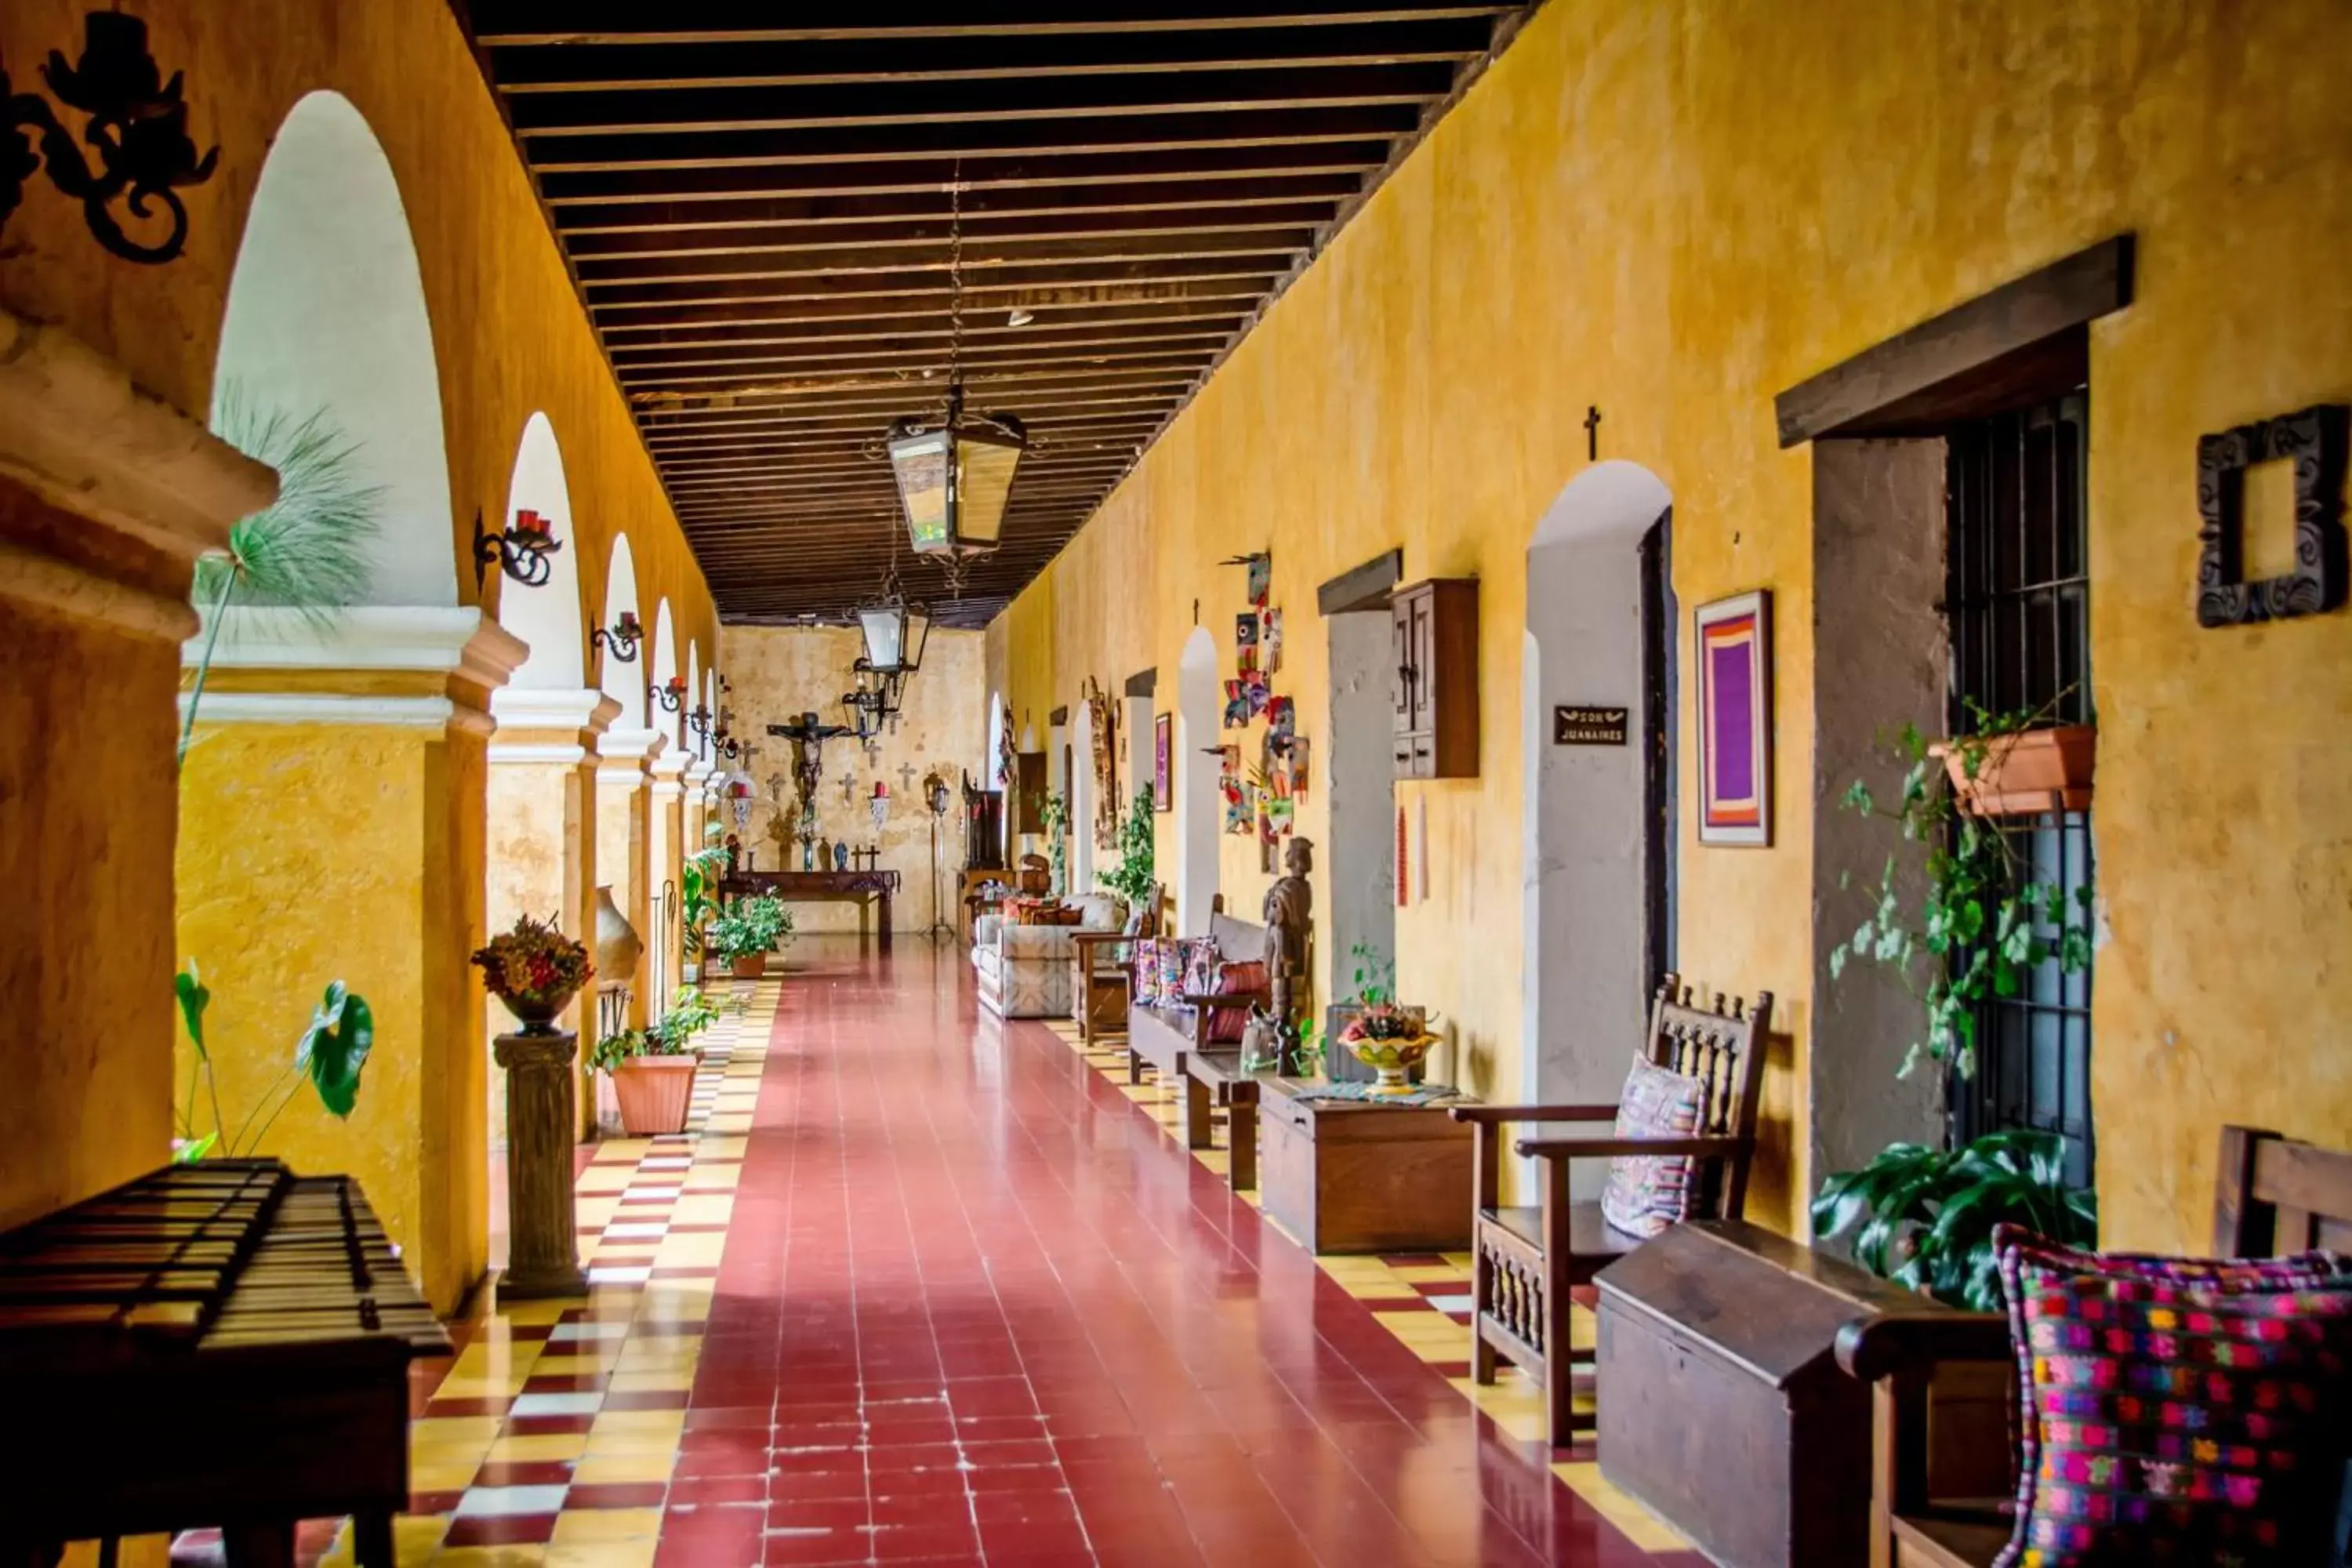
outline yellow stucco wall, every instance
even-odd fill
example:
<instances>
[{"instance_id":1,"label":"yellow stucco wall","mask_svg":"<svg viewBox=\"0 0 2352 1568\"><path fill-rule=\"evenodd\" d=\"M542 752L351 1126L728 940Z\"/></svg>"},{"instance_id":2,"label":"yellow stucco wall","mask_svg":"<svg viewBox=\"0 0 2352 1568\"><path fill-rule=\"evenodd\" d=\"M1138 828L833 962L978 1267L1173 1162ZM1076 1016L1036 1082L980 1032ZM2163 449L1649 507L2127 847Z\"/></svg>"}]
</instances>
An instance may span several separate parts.
<instances>
[{"instance_id":1,"label":"yellow stucco wall","mask_svg":"<svg viewBox=\"0 0 2352 1568\"><path fill-rule=\"evenodd\" d=\"M2333 960L2352 942L2352 782L2344 765L2352 616L2223 634L2194 626L2194 445L2200 432L2352 394L2352 106L2320 61L2344 21L2332 4L1824 4L1792 27L1787 6L1750 0L1549 6L1282 300L992 637L1020 712L1073 700L1080 683L1156 663L1169 689L1193 606L1224 645L1243 587L1223 556L1266 546L1288 625L1284 677L1310 736L1328 709L1316 584L1400 544L1407 579L1473 574L1482 579L1480 777L1399 788L1427 799L1432 897L1399 913L1400 986L1454 1021L1472 1088L1507 1093L1519 1081L1520 668L1526 542L1549 500L1586 465L1584 410L1601 408L1601 454L1643 463L1674 492L1676 593L1688 607L1759 585L1776 593L1778 838L1769 850L1698 847L1685 779L1678 951L1687 974L1783 998L1754 1213L1788 1227L1801 1189L1804 1053L1811 1016L1811 456L1775 445L1773 394L1923 319L2118 230L2139 235L2137 302L2093 328L2091 505L2095 696L2103 722L2095 837L2110 939L2098 962L2094 1083L2106 1237L2125 1247L2198 1246L2208 1225L2215 1128L2229 1119L2352 1143L2352 1058L2331 1042ZM1223 865L1227 902L1254 908L1265 881L1238 839ZM1300 830L1321 840L1328 813L1315 798Z\"/></svg>"},{"instance_id":2,"label":"yellow stucco wall","mask_svg":"<svg viewBox=\"0 0 2352 1568\"><path fill-rule=\"evenodd\" d=\"M644 614L667 597L681 640L718 646L712 605L592 332L491 96L442 0L257 0L234 5L169 4L142 8L162 70L184 73L193 136L221 150L214 178L183 192L191 216L187 254L159 268L111 259L89 238L79 207L37 179L10 219L0 256L0 299L19 313L58 324L123 365L137 383L201 421L207 412L226 295L248 209L275 130L305 93L331 89L356 105L389 157L418 254L440 381L459 597L472 603L471 528L475 514L501 515L523 426L535 410L550 416L567 468L583 606L601 606L613 538L629 533ZM46 974L81 973L100 947L120 1026L105 1037L41 1046L68 1056L34 1075L43 1088L10 1129L16 1155L0 1163L0 1221L24 1216L159 1163L166 1153L171 957L174 797L152 746L121 762L70 764L75 799L105 802L103 827L68 805L43 841L59 858L34 879L60 889L40 924L11 926L11 938ZM402 879L407 898L455 896L478 911L483 884L479 765L451 785L471 805L408 846L400 864L373 864L303 819L278 830L315 834L320 848L312 895L323 907L363 907ZM87 691L108 725L170 732L171 697L127 639L66 632L28 654L83 670L61 689ZM311 975L357 971L367 944L334 949L317 945L298 972L265 973L222 942L205 945L209 972L246 986L222 985L224 1027L236 1011L307 1012ZM78 51L86 7L58 0L14 0L0 10L0 59L26 82L48 50ZM481 997L462 966L471 933L461 920L422 977L450 1039L472 1041ZM240 823L208 816L234 789L262 786L281 762L255 756L255 774L208 784L188 805L187 825L205 856L232 855ZM10 770L58 767L51 718L0 730ZM479 1067L467 1063L444 1124L454 1137L479 1141ZM417 834L414 818L391 828L371 819L355 832ZM388 1068L369 1092L400 1092ZM450 1210L482 1206L461 1192Z\"/></svg>"},{"instance_id":3,"label":"yellow stucco wall","mask_svg":"<svg viewBox=\"0 0 2352 1568\"><path fill-rule=\"evenodd\" d=\"M987 734L982 637L978 633L936 630L929 636L919 669L908 679L897 731L885 731L872 761L852 736L827 741L823 751L824 781L816 795L819 833L858 847L879 842L882 868L900 871L901 885L893 905L894 928L919 931L932 922L930 817L922 799L922 779L935 768L950 782L950 808L940 825L941 901L950 923L961 927L955 873L962 859L961 777L967 769L978 779ZM766 734L766 728L814 709L824 723L847 723L838 698L852 686L851 665L863 649L858 633L846 627L770 628L735 626L726 634L736 731L761 748L747 765L758 789L751 823L740 831L726 821L762 868L780 865L777 842L768 830L778 816L768 800L769 779L780 773L786 817L794 800L790 742ZM792 906L800 932L850 931L872 919L856 905L808 903ZM870 813L870 798L877 781L887 784L891 797L887 825L877 836ZM853 777L853 798L845 803L839 784L845 772ZM793 845L784 864L799 866L799 848Z\"/></svg>"}]
</instances>

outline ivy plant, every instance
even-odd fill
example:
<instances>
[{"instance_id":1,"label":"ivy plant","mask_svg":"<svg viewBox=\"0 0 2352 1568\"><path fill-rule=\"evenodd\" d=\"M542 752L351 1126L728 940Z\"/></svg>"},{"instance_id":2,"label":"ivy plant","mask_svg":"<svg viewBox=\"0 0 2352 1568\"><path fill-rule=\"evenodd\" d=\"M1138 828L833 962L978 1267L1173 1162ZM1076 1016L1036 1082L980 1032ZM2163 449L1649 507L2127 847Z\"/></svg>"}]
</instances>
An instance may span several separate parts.
<instances>
[{"instance_id":1,"label":"ivy plant","mask_svg":"<svg viewBox=\"0 0 2352 1568\"><path fill-rule=\"evenodd\" d=\"M2063 888L2026 879L2023 861L2000 825L1961 810L1947 756L1972 781L2004 743L2043 716L2033 711L1997 715L1970 704L1974 733L1937 746L1908 724L1901 733L1897 758L1906 765L1898 797L1889 805L1858 779L1843 796L1843 807L1892 823L1903 842L1886 859L1875 902L1853 935L1829 951L1828 964L1834 980L1857 958L1892 972L1922 1005L1921 1032L1909 1045L1897 1076L1908 1077L1923 1057L1949 1066L1964 1079L1975 1072L1979 1011L1990 999L2019 996L2038 967L2054 959L2063 974L2082 973L2090 964L2092 890L2086 882L2069 898ZM1924 852L1925 889L1909 904L1896 880L1906 856Z\"/></svg>"},{"instance_id":2,"label":"ivy plant","mask_svg":"<svg viewBox=\"0 0 2352 1568\"><path fill-rule=\"evenodd\" d=\"M1066 890L1067 846L1066 837L1070 816L1066 797L1059 792L1053 792L1045 797L1040 812L1040 819L1047 838L1053 892L1058 897Z\"/></svg>"},{"instance_id":3,"label":"ivy plant","mask_svg":"<svg viewBox=\"0 0 2352 1568\"><path fill-rule=\"evenodd\" d=\"M1121 897L1131 907L1139 907L1150 892L1154 877L1155 853L1152 795L1148 788L1139 792L1120 824L1118 843L1121 858L1115 866L1097 874L1099 884Z\"/></svg>"},{"instance_id":4,"label":"ivy plant","mask_svg":"<svg viewBox=\"0 0 2352 1568\"><path fill-rule=\"evenodd\" d=\"M1996 1312L2002 1305L1992 1230L2002 1222L2021 1226L2060 1243L2087 1248L2096 1244L2096 1212L2094 1194L2066 1184L2063 1141L2049 1131L2018 1130L1990 1133L1948 1152L1906 1142L1892 1144L1862 1169L1831 1176L1811 1207L1815 1235L1832 1239L1852 1231L1854 1260L1872 1272L1957 1308Z\"/></svg>"}]
</instances>

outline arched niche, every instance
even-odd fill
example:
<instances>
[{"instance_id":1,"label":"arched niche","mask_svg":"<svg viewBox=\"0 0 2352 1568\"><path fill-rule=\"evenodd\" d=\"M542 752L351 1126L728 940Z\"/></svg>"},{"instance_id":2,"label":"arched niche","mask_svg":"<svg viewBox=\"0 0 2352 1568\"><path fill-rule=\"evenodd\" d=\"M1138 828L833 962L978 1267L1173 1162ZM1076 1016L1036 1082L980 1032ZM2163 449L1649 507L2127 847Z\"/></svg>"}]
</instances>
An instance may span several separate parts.
<instances>
[{"instance_id":1,"label":"arched niche","mask_svg":"<svg viewBox=\"0 0 2352 1568\"><path fill-rule=\"evenodd\" d=\"M213 428L234 442L276 419L293 426L321 414L350 446L356 481L378 489L383 526L368 550L370 574L362 603L445 607L457 604L458 580L439 382L419 262L392 166L357 108L339 94L319 90L300 99L280 126L260 174L230 282L213 387Z\"/></svg>"},{"instance_id":2,"label":"arched niche","mask_svg":"<svg viewBox=\"0 0 2352 1568\"><path fill-rule=\"evenodd\" d=\"M613 726L616 729L646 729L646 674L650 658L645 650L646 639L642 639L636 658L624 663L607 646L599 662L599 689L620 705L621 710ZM599 625L608 630L617 625L625 613L641 619L632 552L625 532L614 536L606 576L604 609Z\"/></svg>"},{"instance_id":3,"label":"arched niche","mask_svg":"<svg viewBox=\"0 0 2352 1568\"><path fill-rule=\"evenodd\" d=\"M1613 459L1587 469L1564 488L1532 530L1528 557L1522 713L1525 951L1522 1090L1530 1100L1601 1101L1618 1092L1649 994L1672 952L1673 606L1664 591L1669 490L1640 464ZM1556 744L1552 710L1560 705L1626 708L1626 744Z\"/></svg>"},{"instance_id":4,"label":"arched niche","mask_svg":"<svg viewBox=\"0 0 2352 1568\"><path fill-rule=\"evenodd\" d=\"M1194 626L1180 657L1174 769L1176 775L1177 921L1180 931L1188 934L1206 933L1212 903L1218 890L1221 820L1220 763L1211 749L1222 743L1216 642L1206 627Z\"/></svg>"},{"instance_id":5,"label":"arched niche","mask_svg":"<svg viewBox=\"0 0 2352 1568\"><path fill-rule=\"evenodd\" d=\"M651 689L666 692L670 682L679 675L674 623L669 602L665 598L658 602L653 626L651 651L646 660ZM683 723L679 715L671 713L666 705L655 704L647 707L652 727L668 735L675 748ZM681 700L681 710L688 705Z\"/></svg>"},{"instance_id":6,"label":"arched niche","mask_svg":"<svg viewBox=\"0 0 2352 1568\"><path fill-rule=\"evenodd\" d=\"M527 643L531 651L509 681L515 688L578 691L585 686L584 642L577 548L562 454L552 425L544 413L534 413L525 424L510 481L505 514L508 522L527 510L548 521L553 537L562 547L548 558L548 580L533 587L507 577L497 587L499 624Z\"/></svg>"}]
</instances>

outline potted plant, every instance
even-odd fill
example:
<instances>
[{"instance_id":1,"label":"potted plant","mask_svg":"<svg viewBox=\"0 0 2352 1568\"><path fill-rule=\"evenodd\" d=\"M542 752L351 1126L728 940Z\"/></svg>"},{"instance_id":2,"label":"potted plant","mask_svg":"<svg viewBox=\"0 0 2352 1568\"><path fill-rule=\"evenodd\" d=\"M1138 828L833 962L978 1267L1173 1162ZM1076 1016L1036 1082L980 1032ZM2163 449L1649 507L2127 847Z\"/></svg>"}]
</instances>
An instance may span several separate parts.
<instances>
[{"instance_id":1,"label":"potted plant","mask_svg":"<svg viewBox=\"0 0 2352 1568\"><path fill-rule=\"evenodd\" d=\"M1970 702L1978 733L1927 747L1927 754L1942 762L1957 810L1978 816L1995 817L2086 809L2091 802L2096 748L2096 729L2089 724L2050 726L2038 721L2043 715L1995 716Z\"/></svg>"},{"instance_id":2,"label":"potted plant","mask_svg":"<svg viewBox=\"0 0 2352 1568\"><path fill-rule=\"evenodd\" d=\"M483 970L486 986L522 1025L521 1033L530 1035L554 1034L553 1020L594 973L584 945L563 935L551 921L540 921L526 914L519 918L511 931L499 934L470 955L470 962Z\"/></svg>"},{"instance_id":3,"label":"potted plant","mask_svg":"<svg viewBox=\"0 0 2352 1568\"><path fill-rule=\"evenodd\" d=\"M757 979L765 976L769 952L781 939L789 937L793 930L793 919L780 899L769 894L738 900L721 912L710 928L709 946L729 963L731 974L738 979Z\"/></svg>"},{"instance_id":4,"label":"potted plant","mask_svg":"<svg viewBox=\"0 0 2352 1568\"><path fill-rule=\"evenodd\" d=\"M626 1029L602 1037L589 1058L592 1066L612 1076L625 1133L635 1137L684 1131L690 1106L693 1075L703 1056L692 1040L716 1019L719 1012L692 987L686 987L658 1021L644 1029Z\"/></svg>"},{"instance_id":5,"label":"potted plant","mask_svg":"<svg viewBox=\"0 0 2352 1568\"><path fill-rule=\"evenodd\" d=\"M1118 825L1118 840L1120 858L1116 865L1097 874L1099 885L1121 897L1130 910L1139 909L1151 891L1154 882L1155 848L1152 796L1150 788L1138 792L1130 809Z\"/></svg>"},{"instance_id":6,"label":"potted plant","mask_svg":"<svg viewBox=\"0 0 2352 1568\"><path fill-rule=\"evenodd\" d=\"M1374 1094L1406 1095L1414 1091L1409 1074L1424 1060L1436 1037L1427 1031L1425 1009L1400 1005L1394 999L1394 964L1365 943L1354 946L1356 1001L1337 1010L1344 1015L1338 1037L1358 1059L1375 1070L1378 1079Z\"/></svg>"},{"instance_id":7,"label":"potted plant","mask_svg":"<svg viewBox=\"0 0 2352 1568\"><path fill-rule=\"evenodd\" d=\"M1047 838L1051 879L1048 890L1051 896L1060 898L1066 889L1067 832L1070 818L1067 800L1062 794L1056 792L1046 795L1039 815Z\"/></svg>"},{"instance_id":8,"label":"potted plant","mask_svg":"<svg viewBox=\"0 0 2352 1568\"><path fill-rule=\"evenodd\" d=\"M717 911L717 889L726 871L729 851L725 846L717 842L719 826L713 822L707 830L708 847L685 858L680 878L681 936L686 973L705 972L711 962L707 955L705 926Z\"/></svg>"}]
</instances>

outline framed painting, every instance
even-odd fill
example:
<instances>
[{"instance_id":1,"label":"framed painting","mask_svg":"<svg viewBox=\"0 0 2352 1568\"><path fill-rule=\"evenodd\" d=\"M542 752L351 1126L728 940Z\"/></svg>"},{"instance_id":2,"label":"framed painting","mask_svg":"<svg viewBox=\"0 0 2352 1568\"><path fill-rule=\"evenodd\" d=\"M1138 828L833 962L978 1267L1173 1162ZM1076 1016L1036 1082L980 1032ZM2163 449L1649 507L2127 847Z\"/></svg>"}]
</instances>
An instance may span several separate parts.
<instances>
[{"instance_id":1,"label":"framed painting","mask_svg":"<svg viewBox=\"0 0 2352 1568\"><path fill-rule=\"evenodd\" d=\"M1703 844L1769 847L1771 842L1772 678L1769 591L1759 590L1700 606L1695 614L1695 649L1697 666L1697 726L1700 772L1698 839Z\"/></svg>"},{"instance_id":2,"label":"framed painting","mask_svg":"<svg viewBox=\"0 0 2352 1568\"><path fill-rule=\"evenodd\" d=\"M1169 812L1172 807L1171 769L1172 758L1172 714L1162 713L1156 716L1154 723L1154 760L1151 789L1153 808L1157 812Z\"/></svg>"}]
</instances>

